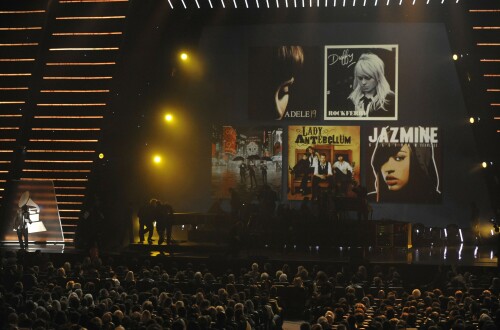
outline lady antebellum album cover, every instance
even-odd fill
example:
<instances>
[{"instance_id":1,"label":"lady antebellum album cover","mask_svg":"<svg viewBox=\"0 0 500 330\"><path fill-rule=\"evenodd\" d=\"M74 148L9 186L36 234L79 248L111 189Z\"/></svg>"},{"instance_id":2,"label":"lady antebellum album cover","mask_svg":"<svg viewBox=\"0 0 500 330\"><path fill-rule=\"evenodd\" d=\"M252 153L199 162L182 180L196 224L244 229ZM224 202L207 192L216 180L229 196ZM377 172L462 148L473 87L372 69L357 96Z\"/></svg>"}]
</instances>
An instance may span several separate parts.
<instances>
[{"instance_id":1,"label":"lady antebellum album cover","mask_svg":"<svg viewBox=\"0 0 500 330\"><path fill-rule=\"evenodd\" d=\"M335 46L325 46L324 64L325 62L324 115L324 120L398 120L398 45L351 45Z\"/></svg>"},{"instance_id":2,"label":"lady antebellum album cover","mask_svg":"<svg viewBox=\"0 0 500 330\"><path fill-rule=\"evenodd\" d=\"M306 197L310 199L316 199L319 193L326 190L334 193L339 196L355 196L352 190L360 178L360 126L289 126L288 131L288 200L302 200Z\"/></svg>"},{"instance_id":3,"label":"lady antebellum album cover","mask_svg":"<svg viewBox=\"0 0 500 330\"><path fill-rule=\"evenodd\" d=\"M440 132L439 127L424 127L420 126L408 127L388 126L386 127L374 127L367 129L368 149L368 158L369 163L367 172L367 180L368 196L371 201L382 203L439 203L442 199L442 178Z\"/></svg>"}]
</instances>

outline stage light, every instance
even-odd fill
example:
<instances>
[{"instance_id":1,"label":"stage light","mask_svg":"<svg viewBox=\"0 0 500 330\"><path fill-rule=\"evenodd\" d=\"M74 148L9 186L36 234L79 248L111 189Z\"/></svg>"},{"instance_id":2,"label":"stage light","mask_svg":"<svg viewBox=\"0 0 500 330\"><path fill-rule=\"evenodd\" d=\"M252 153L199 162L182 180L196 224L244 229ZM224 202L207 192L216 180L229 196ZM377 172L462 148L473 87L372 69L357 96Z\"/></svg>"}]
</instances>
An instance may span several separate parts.
<instances>
[{"instance_id":1,"label":"stage light","mask_svg":"<svg viewBox=\"0 0 500 330\"><path fill-rule=\"evenodd\" d=\"M475 123L475 118L474 117L470 117L469 120L470 123L473 124Z\"/></svg>"},{"instance_id":2,"label":"stage light","mask_svg":"<svg viewBox=\"0 0 500 330\"><path fill-rule=\"evenodd\" d=\"M452 58L453 58L454 61L457 61L458 59L458 55L457 54L453 54Z\"/></svg>"},{"instance_id":3,"label":"stage light","mask_svg":"<svg viewBox=\"0 0 500 330\"><path fill-rule=\"evenodd\" d=\"M188 60L189 57L187 53L184 52L180 54L180 58L183 62L184 61Z\"/></svg>"},{"instance_id":4,"label":"stage light","mask_svg":"<svg viewBox=\"0 0 500 330\"><path fill-rule=\"evenodd\" d=\"M481 164L483 168L487 168L488 164L487 162L482 162L482 164Z\"/></svg>"},{"instance_id":5,"label":"stage light","mask_svg":"<svg viewBox=\"0 0 500 330\"><path fill-rule=\"evenodd\" d=\"M171 122L173 120L173 116L171 114L167 114L165 115L165 119L167 122Z\"/></svg>"},{"instance_id":6,"label":"stage light","mask_svg":"<svg viewBox=\"0 0 500 330\"><path fill-rule=\"evenodd\" d=\"M153 162L156 164L160 164L162 160L162 157L159 155L155 155L153 158Z\"/></svg>"},{"instance_id":7,"label":"stage light","mask_svg":"<svg viewBox=\"0 0 500 330\"><path fill-rule=\"evenodd\" d=\"M101 153L98 155L99 159L104 159L104 155L105 154Z\"/></svg>"}]
</instances>

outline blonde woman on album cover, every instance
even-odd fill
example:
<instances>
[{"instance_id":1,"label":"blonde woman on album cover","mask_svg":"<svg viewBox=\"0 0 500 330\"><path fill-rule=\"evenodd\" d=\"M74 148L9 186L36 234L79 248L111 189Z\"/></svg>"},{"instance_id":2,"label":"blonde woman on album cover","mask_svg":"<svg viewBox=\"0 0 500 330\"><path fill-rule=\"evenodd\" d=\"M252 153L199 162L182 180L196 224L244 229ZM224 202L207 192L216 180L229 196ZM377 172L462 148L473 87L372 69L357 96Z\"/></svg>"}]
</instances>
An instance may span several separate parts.
<instances>
[{"instance_id":1,"label":"blonde woman on album cover","mask_svg":"<svg viewBox=\"0 0 500 330\"><path fill-rule=\"evenodd\" d=\"M354 73L353 90L348 98L353 102L356 111L358 111L360 117L395 117L395 95L390 86L385 76L384 62L376 54L370 53L363 53L360 57L355 66Z\"/></svg>"}]
</instances>

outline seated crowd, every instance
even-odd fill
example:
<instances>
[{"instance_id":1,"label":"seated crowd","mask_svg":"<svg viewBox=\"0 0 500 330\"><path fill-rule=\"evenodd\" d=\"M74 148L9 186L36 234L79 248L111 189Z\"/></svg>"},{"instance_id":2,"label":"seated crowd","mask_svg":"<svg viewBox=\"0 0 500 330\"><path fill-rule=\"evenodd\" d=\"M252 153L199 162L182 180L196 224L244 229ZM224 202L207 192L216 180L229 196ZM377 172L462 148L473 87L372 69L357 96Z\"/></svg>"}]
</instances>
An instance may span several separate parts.
<instances>
[{"instance_id":1,"label":"seated crowd","mask_svg":"<svg viewBox=\"0 0 500 330\"><path fill-rule=\"evenodd\" d=\"M436 267L433 271L435 275L431 283L409 283L392 267L371 266L369 270L363 265L349 270L347 266L329 265L324 269L316 265L308 268L299 265L295 271L290 265L252 264L249 269L240 265L233 269L214 264L211 270L203 263L179 265L177 261L149 259L140 260L132 258L118 262L110 259L105 262L98 258L62 262L58 264L50 260L50 256L41 254L29 256L21 252L5 251L1 254L0 283L0 328L5 329L239 329L281 329L286 320L299 320L301 330L354 329L389 330L416 328L427 330L468 329L496 329L500 324L500 313L498 295L500 291L500 280L483 271L476 275L469 272L461 273L452 268L446 271Z\"/></svg>"}]
</instances>

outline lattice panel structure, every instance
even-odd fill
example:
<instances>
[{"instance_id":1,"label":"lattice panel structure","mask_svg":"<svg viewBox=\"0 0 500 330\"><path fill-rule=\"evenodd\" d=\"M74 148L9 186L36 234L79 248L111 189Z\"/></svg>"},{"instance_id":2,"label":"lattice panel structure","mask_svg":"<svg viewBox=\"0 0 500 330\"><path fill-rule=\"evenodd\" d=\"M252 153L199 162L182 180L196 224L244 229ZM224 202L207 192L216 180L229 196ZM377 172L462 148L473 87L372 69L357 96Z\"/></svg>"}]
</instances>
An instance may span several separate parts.
<instances>
[{"instance_id":1,"label":"lattice panel structure","mask_svg":"<svg viewBox=\"0 0 500 330\"><path fill-rule=\"evenodd\" d=\"M38 15L45 15L46 22L42 30L26 30L26 34L43 33L43 42L35 44L36 40L29 40L32 48L38 48L38 54L22 57L34 59L37 64L34 75L24 67L33 62L20 62L18 70L13 64L6 73L29 73L31 77L31 92L3 90L4 100L23 101L21 97L7 96L25 93L29 95L30 113L24 118L23 137L22 143L25 149L19 180L53 180L55 188L59 213L66 242L72 242L79 217L86 195L89 179L96 161L103 123L108 108L113 79L125 27L126 16L129 4L127 0L92 0L62 1L48 3L49 7ZM24 117L19 117L18 104L6 104L2 115L17 115L5 122L6 131L5 138L15 139L15 133L19 126L18 122ZM22 77L16 77L17 83L4 86L25 87ZM16 41L13 36L11 42L24 42L24 40ZM4 151L10 150L6 146ZM33 20L29 20L33 26Z\"/></svg>"},{"instance_id":2,"label":"lattice panel structure","mask_svg":"<svg viewBox=\"0 0 500 330\"><path fill-rule=\"evenodd\" d=\"M28 1L24 2L0 2L0 204L3 199L7 182L12 174L15 150L19 148L22 127L28 111L29 98L36 69L37 57L40 52L44 26L47 15L47 1Z\"/></svg>"},{"instance_id":3,"label":"lattice panel structure","mask_svg":"<svg viewBox=\"0 0 500 330\"><path fill-rule=\"evenodd\" d=\"M500 135L500 18L500 9L497 2L485 1L479 1L472 4L469 13L472 24L475 51L478 55L478 64L481 77L481 90L478 91L485 97L483 99L484 103L480 105L486 109L485 113L493 118L496 133Z\"/></svg>"}]
</instances>

